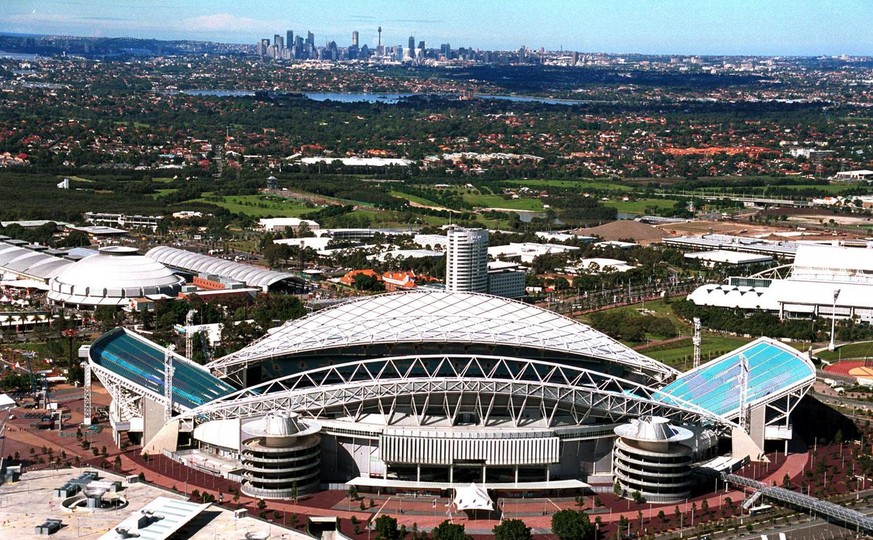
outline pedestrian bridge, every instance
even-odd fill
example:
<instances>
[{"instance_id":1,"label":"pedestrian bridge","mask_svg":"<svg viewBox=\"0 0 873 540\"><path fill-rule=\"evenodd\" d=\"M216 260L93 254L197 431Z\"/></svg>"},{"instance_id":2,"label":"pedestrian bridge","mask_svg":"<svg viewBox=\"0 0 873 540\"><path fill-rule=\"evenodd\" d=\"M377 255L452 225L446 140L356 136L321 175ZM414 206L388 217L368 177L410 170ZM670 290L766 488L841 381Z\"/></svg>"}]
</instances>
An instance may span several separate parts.
<instances>
[{"instance_id":1,"label":"pedestrian bridge","mask_svg":"<svg viewBox=\"0 0 873 540\"><path fill-rule=\"evenodd\" d=\"M761 482L738 475L723 472L720 476L723 482L756 490L756 494L812 514L816 516L826 517L829 521L837 522L856 529L857 532L873 533L873 518L831 502L825 501L784 488L775 486L769 486Z\"/></svg>"}]
</instances>

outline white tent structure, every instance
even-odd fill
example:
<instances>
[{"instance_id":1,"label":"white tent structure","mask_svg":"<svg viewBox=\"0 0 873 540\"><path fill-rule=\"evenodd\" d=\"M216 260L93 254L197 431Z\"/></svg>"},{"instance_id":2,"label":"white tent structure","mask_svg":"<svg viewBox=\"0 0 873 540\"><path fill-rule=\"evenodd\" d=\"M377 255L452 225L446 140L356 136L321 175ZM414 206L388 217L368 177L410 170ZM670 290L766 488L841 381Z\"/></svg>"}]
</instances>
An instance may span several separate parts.
<instances>
[{"instance_id":1,"label":"white tent structure","mask_svg":"<svg viewBox=\"0 0 873 540\"><path fill-rule=\"evenodd\" d=\"M490 511L494 511L494 504L488 495L486 489L473 483L466 487L461 487L455 488L455 496L453 500L453 504L457 511L474 511L479 510Z\"/></svg>"},{"instance_id":2,"label":"white tent structure","mask_svg":"<svg viewBox=\"0 0 873 540\"><path fill-rule=\"evenodd\" d=\"M0 411L8 410L16 406L16 402L10 397L6 394L0 394Z\"/></svg>"}]
</instances>

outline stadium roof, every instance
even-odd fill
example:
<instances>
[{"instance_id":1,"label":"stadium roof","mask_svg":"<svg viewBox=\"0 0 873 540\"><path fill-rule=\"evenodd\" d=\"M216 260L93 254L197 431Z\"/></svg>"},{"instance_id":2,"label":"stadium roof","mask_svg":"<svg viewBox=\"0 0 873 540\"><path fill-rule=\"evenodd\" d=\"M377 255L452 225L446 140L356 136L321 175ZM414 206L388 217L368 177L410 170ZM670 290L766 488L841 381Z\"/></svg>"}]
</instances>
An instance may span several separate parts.
<instances>
[{"instance_id":1,"label":"stadium roof","mask_svg":"<svg viewBox=\"0 0 873 540\"><path fill-rule=\"evenodd\" d=\"M759 339L728 354L683 374L673 382L660 390L660 399L670 404L675 397L728 419L739 414L740 394L738 387L742 367L740 356L744 354L749 366L748 405L769 401L803 386L811 384L815 379L815 367L797 351L785 345L767 338Z\"/></svg>"},{"instance_id":2,"label":"stadium roof","mask_svg":"<svg viewBox=\"0 0 873 540\"><path fill-rule=\"evenodd\" d=\"M441 291L412 291L374 296L350 301L285 324L277 330L243 349L209 364L210 368L226 371L228 367L269 358L329 348L388 343L452 342L503 345L539 348L569 355L578 355L613 362L641 370L662 380L677 373L674 369L638 353L584 324L538 307L494 296L474 293L453 293Z\"/></svg>"},{"instance_id":3,"label":"stadium roof","mask_svg":"<svg viewBox=\"0 0 873 540\"><path fill-rule=\"evenodd\" d=\"M294 276L287 273L278 272L259 267L213 257L167 246L159 246L147 251L146 256L170 267L197 273L213 274L243 282L252 287L258 287L265 291L272 285L283 280L299 280Z\"/></svg>"},{"instance_id":4,"label":"stadium roof","mask_svg":"<svg viewBox=\"0 0 873 540\"><path fill-rule=\"evenodd\" d=\"M2 271L46 281L57 274L62 268L72 263L71 261L25 248L17 246L7 242L0 242L0 271Z\"/></svg>"},{"instance_id":5,"label":"stadium roof","mask_svg":"<svg viewBox=\"0 0 873 540\"><path fill-rule=\"evenodd\" d=\"M164 397L164 361L166 350L123 329L118 328L98 338L92 345L89 352L92 363L112 373L149 392L156 397ZM174 403L190 409L231 393L236 389L212 375L202 367L190 361L174 355L173 396Z\"/></svg>"},{"instance_id":6,"label":"stadium roof","mask_svg":"<svg viewBox=\"0 0 873 540\"><path fill-rule=\"evenodd\" d=\"M771 311L777 311L781 308L779 302L770 287L756 287L725 284L707 284L699 287L689 294L687 298L696 304L727 308L756 309Z\"/></svg>"},{"instance_id":7,"label":"stadium roof","mask_svg":"<svg viewBox=\"0 0 873 540\"><path fill-rule=\"evenodd\" d=\"M801 245L798 249L793 265L791 279L818 279L838 281L858 281L869 282L869 275L873 270L873 249L857 248L851 248L840 246L818 245Z\"/></svg>"}]
</instances>

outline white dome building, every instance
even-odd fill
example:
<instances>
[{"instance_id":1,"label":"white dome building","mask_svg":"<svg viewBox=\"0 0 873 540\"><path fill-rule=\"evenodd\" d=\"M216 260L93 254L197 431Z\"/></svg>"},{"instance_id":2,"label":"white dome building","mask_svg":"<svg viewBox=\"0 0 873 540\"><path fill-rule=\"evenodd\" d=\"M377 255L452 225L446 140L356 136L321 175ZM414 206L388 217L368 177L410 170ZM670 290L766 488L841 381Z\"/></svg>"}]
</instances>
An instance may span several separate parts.
<instances>
[{"instance_id":1,"label":"white dome building","mask_svg":"<svg viewBox=\"0 0 873 540\"><path fill-rule=\"evenodd\" d=\"M119 306L127 304L131 299L163 295L174 297L179 293L185 281L183 277L176 275L162 264L142 255L135 248L118 246L103 247L97 253L67 266L56 276L50 280L48 298L54 302L84 307L99 306Z\"/></svg>"}]
</instances>

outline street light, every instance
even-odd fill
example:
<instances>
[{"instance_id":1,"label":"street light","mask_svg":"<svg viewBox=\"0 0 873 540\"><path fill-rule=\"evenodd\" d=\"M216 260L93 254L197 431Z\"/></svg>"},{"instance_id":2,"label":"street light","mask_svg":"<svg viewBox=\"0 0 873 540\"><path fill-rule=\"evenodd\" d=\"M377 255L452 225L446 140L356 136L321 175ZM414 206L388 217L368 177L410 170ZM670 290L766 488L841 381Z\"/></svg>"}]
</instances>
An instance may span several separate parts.
<instances>
[{"instance_id":1,"label":"street light","mask_svg":"<svg viewBox=\"0 0 873 540\"><path fill-rule=\"evenodd\" d=\"M833 293L832 316L832 325L830 335L830 341L828 347L828 351L835 351L835 325L836 317L835 308L837 299L840 293L840 289L836 289Z\"/></svg>"}]
</instances>

